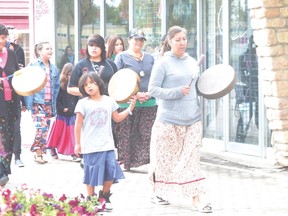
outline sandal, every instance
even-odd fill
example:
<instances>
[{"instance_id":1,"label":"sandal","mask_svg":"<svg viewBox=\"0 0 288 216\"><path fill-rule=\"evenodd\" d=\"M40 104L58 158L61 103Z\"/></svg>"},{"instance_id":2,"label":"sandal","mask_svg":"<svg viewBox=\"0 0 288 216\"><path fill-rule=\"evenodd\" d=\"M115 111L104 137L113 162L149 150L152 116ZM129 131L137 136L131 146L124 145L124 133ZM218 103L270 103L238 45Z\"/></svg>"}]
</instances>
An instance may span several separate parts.
<instances>
[{"instance_id":1,"label":"sandal","mask_svg":"<svg viewBox=\"0 0 288 216\"><path fill-rule=\"evenodd\" d=\"M58 159L58 155L55 148L51 148L50 151L51 157L54 159Z\"/></svg>"},{"instance_id":2,"label":"sandal","mask_svg":"<svg viewBox=\"0 0 288 216\"><path fill-rule=\"evenodd\" d=\"M160 197L155 195L156 196L152 196L151 198L151 202L155 204L162 205L170 205L170 202L166 200L164 200L164 199Z\"/></svg>"},{"instance_id":3,"label":"sandal","mask_svg":"<svg viewBox=\"0 0 288 216\"><path fill-rule=\"evenodd\" d=\"M213 210L210 203L205 204L199 203L197 207L195 206L192 207L193 210L198 211L202 213L212 213Z\"/></svg>"},{"instance_id":4,"label":"sandal","mask_svg":"<svg viewBox=\"0 0 288 216\"><path fill-rule=\"evenodd\" d=\"M38 155L37 157L35 154L34 159L34 161L38 163L43 164L47 163L49 161L44 160L42 155Z\"/></svg>"}]
</instances>

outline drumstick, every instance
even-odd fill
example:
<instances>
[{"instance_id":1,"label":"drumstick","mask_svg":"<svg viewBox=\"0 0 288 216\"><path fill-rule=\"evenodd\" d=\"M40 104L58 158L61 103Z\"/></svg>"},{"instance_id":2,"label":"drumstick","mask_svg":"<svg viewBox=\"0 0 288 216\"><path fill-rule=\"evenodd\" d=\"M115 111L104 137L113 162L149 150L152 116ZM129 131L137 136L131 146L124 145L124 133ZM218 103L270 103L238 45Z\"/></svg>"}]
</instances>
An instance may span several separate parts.
<instances>
[{"instance_id":1,"label":"drumstick","mask_svg":"<svg viewBox=\"0 0 288 216\"><path fill-rule=\"evenodd\" d=\"M202 54L201 55L198 61L197 60L197 65L198 67L203 63L206 56L207 55ZM192 78L188 86L190 86L191 85L194 78Z\"/></svg>"},{"instance_id":2,"label":"drumstick","mask_svg":"<svg viewBox=\"0 0 288 216\"><path fill-rule=\"evenodd\" d=\"M105 66L101 65L101 66L99 67L98 74L101 78L102 73L104 72Z\"/></svg>"},{"instance_id":3,"label":"drumstick","mask_svg":"<svg viewBox=\"0 0 288 216\"><path fill-rule=\"evenodd\" d=\"M22 74L23 72L21 69L8 76L3 79L8 79L14 76L18 76Z\"/></svg>"}]
</instances>

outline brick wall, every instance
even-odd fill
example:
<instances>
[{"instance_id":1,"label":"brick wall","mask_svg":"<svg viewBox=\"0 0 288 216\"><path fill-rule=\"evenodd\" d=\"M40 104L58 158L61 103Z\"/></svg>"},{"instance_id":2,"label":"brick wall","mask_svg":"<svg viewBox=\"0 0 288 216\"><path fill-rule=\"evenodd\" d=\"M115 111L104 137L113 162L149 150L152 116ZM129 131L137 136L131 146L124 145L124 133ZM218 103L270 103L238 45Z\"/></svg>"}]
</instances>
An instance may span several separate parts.
<instances>
[{"instance_id":1,"label":"brick wall","mask_svg":"<svg viewBox=\"0 0 288 216\"><path fill-rule=\"evenodd\" d=\"M284 166L288 166L288 0L249 0L248 3L250 11L251 20L251 24L253 31L255 43L258 45L257 54L259 58L259 80L262 84L264 101L267 112L267 117L269 121L269 127L272 131L272 136L271 143L274 149L277 162Z\"/></svg>"}]
</instances>

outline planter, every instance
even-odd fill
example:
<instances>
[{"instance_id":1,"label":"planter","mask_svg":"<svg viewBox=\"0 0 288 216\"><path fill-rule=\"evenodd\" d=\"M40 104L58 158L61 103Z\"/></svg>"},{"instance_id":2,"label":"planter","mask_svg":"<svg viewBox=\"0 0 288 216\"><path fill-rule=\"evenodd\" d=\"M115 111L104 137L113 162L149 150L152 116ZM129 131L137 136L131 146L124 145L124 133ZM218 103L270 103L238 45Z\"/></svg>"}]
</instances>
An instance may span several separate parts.
<instances>
[{"instance_id":1,"label":"planter","mask_svg":"<svg viewBox=\"0 0 288 216\"><path fill-rule=\"evenodd\" d=\"M101 200L99 201L96 195L92 197L88 201L81 193L79 196L72 198L66 197L64 193L60 198L53 197L53 194L43 193L40 190L28 189L27 185L23 184L20 189L16 188L15 192L12 192L11 190L0 187L0 215L11 216L17 215L18 216L84 216L99 216L105 209L105 200Z\"/></svg>"}]
</instances>

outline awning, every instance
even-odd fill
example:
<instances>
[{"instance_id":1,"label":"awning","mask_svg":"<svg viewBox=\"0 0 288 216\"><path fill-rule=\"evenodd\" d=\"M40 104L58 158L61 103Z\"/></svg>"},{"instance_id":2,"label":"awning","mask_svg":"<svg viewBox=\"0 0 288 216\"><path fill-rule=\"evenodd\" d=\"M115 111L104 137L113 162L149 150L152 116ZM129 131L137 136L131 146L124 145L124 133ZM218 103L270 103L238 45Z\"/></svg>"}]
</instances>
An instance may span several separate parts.
<instances>
[{"instance_id":1,"label":"awning","mask_svg":"<svg viewBox=\"0 0 288 216\"><path fill-rule=\"evenodd\" d=\"M29 17L27 16L1 16L0 14L0 23L6 26L14 26L16 29L21 30L29 30Z\"/></svg>"}]
</instances>

